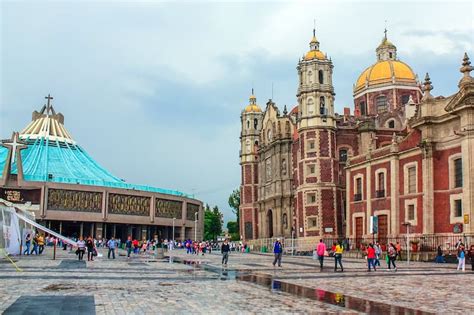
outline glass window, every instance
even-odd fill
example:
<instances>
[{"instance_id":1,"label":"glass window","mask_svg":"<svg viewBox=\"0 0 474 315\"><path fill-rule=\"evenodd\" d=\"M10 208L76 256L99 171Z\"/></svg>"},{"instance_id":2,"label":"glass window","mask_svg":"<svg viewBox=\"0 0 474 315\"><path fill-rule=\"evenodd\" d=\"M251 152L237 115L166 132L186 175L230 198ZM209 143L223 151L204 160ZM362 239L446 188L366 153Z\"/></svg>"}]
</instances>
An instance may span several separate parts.
<instances>
[{"instance_id":1,"label":"glass window","mask_svg":"<svg viewBox=\"0 0 474 315\"><path fill-rule=\"evenodd\" d=\"M462 200L460 199L458 199L454 201L455 205L454 214L455 217L462 217Z\"/></svg>"},{"instance_id":2,"label":"glass window","mask_svg":"<svg viewBox=\"0 0 474 315\"><path fill-rule=\"evenodd\" d=\"M250 120L247 120L247 129L250 129Z\"/></svg>"},{"instance_id":3,"label":"glass window","mask_svg":"<svg viewBox=\"0 0 474 315\"><path fill-rule=\"evenodd\" d=\"M388 106L387 102L387 98L383 95L380 96L376 98L376 103L377 113L379 114L387 112L387 108Z\"/></svg>"},{"instance_id":4,"label":"glass window","mask_svg":"<svg viewBox=\"0 0 474 315\"><path fill-rule=\"evenodd\" d=\"M385 174L381 172L379 173L378 174L378 190L381 191L385 190L385 180L384 176Z\"/></svg>"},{"instance_id":5,"label":"glass window","mask_svg":"<svg viewBox=\"0 0 474 315\"><path fill-rule=\"evenodd\" d=\"M415 207L412 203L412 205L408 205L408 214L407 214L409 222L410 221L415 220Z\"/></svg>"},{"instance_id":6,"label":"glass window","mask_svg":"<svg viewBox=\"0 0 474 315\"><path fill-rule=\"evenodd\" d=\"M313 141L309 141L309 149L314 149L315 147L315 142Z\"/></svg>"},{"instance_id":7,"label":"glass window","mask_svg":"<svg viewBox=\"0 0 474 315\"><path fill-rule=\"evenodd\" d=\"M310 174L314 174L315 172L315 166L314 165L310 165L308 168Z\"/></svg>"},{"instance_id":8,"label":"glass window","mask_svg":"<svg viewBox=\"0 0 474 315\"><path fill-rule=\"evenodd\" d=\"M339 162L346 162L347 160L347 149L340 149L339 152Z\"/></svg>"},{"instance_id":9,"label":"glass window","mask_svg":"<svg viewBox=\"0 0 474 315\"><path fill-rule=\"evenodd\" d=\"M361 178L357 178L356 181L356 194L361 194L362 192L362 180Z\"/></svg>"},{"instance_id":10,"label":"glass window","mask_svg":"<svg viewBox=\"0 0 474 315\"><path fill-rule=\"evenodd\" d=\"M408 168L408 193L416 193L416 167L413 166Z\"/></svg>"},{"instance_id":11,"label":"glass window","mask_svg":"<svg viewBox=\"0 0 474 315\"><path fill-rule=\"evenodd\" d=\"M306 196L308 196L307 200L308 204L312 204L316 202L316 196L313 192L313 194L309 194Z\"/></svg>"},{"instance_id":12,"label":"glass window","mask_svg":"<svg viewBox=\"0 0 474 315\"><path fill-rule=\"evenodd\" d=\"M258 120L256 119L254 119L254 129L257 129L258 125Z\"/></svg>"},{"instance_id":13,"label":"glass window","mask_svg":"<svg viewBox=\"0 0 474 315\"><path fill-rule=\"evenodd\" d=\"M455 188L458 188L463 186L463 179L462 162L462 158L459 158L454 160L454 169L455 169L454 173L455 178L454 182L455 184Z\"/></svg>"},{"instance_id":14,"label":"glass window","mask_svg":"<svg viewBox=\"0 0 474 315\"><path fill-rule=\"evenodd\" d=\"M395 121L394 120L390 120L388 123L388 128L393 128L391 129L395 128Z\"/></svg>"},{"instance_id":15,"label":"glass window","mask_svg":"<svg viewBox=\"0 0 474 315\"><path fill-rule=\"evenodd\" d=\"M367 115L366 105L367 104L363 101L359 103L359 106L360 114L363 116Z\"/></svg>"}]
</instances>

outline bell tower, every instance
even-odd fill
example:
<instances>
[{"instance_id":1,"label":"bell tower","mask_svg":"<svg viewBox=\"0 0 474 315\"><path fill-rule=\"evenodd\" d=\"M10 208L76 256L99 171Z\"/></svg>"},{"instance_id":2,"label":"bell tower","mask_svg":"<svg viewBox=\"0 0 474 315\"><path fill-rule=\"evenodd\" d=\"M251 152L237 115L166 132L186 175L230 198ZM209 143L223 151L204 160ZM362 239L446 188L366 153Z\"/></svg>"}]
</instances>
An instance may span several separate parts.
<instances>
[{"instance_id":1,"label":"bell tower","mask_svg":"<svg viewBox=\"0 0 474 315\"><path fill-rule=\"evenodd\" d=\"M337 177L336 141L334 107L334 90L332 82L333 64L321 50L313 28L313 36L310 42L310 49L298 63L297 68L299 79L299 86L297 90L298 108L297 126L299 143L297 165L298 179L296 191L296 202L297 222L296 235L300 237L317 236L335 236L341 233L340 223L335 210L339 209L338 196Z\"/></svg>"},{"instance_id":2,"label":"bell tower","mask_svg":"<svg viewBox=\"0 0 474 315\"><path fill-rule=\"evenodd\" d=\"M241 113L241 130L240 141L241 145L240 154L241 176L241 200L239 218L240 234L243 239L252 239L258 237L258 211L257 207L258 191L258 157L257 152L260 140L259 136L262 126L263 112L257 104L253 89L249 99L249 103Z\"/></svg>"}]
</instances>

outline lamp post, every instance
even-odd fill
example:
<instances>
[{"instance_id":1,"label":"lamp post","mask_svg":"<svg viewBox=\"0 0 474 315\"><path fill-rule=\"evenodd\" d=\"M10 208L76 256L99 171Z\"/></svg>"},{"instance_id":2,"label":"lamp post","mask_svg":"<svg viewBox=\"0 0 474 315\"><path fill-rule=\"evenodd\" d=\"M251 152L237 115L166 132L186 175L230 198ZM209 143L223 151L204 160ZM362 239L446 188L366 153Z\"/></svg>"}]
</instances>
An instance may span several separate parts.
<instances>
[{"instance_id":1,"label":"lamp post","mask_svg":"<svg viewBox=\"0 0 474 315\"><path fill-rule=\"evenodd\" d=\"M197 241L197 218L198 212L195 212L195 235L194 241Z\"/></svg>"},{"instance_id":2,"label":"lamp post","mask_svg":"<svg viewBox=\"0 0 474 315\"><path fill-rule=\"evenodd\" d=\"M410 252L409 235L409 228L411 225L411 223L410 222L406 222L402 224L405 226L406 226L407 231L406 229L407 246L407 265L409 265L410 261Z\"/></svg>"},{"instance_id":3,"label":"lamp post","mask_svg":"<svg viewBox=\"0 0 474 315\"><path fill-rule=\"evenodd\" d=\"M175 241L175 222L176 218L173 218L173 222L172 235L172 245L171 249L173 250L174 249Z\"/></svg>"}]
</instances>

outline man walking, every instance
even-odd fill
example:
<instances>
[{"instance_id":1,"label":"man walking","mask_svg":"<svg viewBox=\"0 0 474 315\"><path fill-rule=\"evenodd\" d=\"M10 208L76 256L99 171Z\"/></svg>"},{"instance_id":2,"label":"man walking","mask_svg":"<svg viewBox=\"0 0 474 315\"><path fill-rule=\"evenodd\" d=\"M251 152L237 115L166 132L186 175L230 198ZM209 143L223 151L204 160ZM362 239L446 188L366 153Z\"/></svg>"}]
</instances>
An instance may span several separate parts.
<instances>
[{"instance_id":1,"label":"man walking","mask_svg":"<svg viewBox=\"0 0 474 315\"><path fill-rule=\"evenodd\" d=\"M281 267L282 251L282 245L280 241L280 238L277 238L276 242L274 244L274 255L275 257L273 262L273 266L275 266L277 262L278 264L278 266Z\"/></svg>"},{"instance_id":2,"label":"man walking","mask_svg":"<svg viewBox=\"0 0 474 315\"><path fill-rule=\"evenodd\" d=\"M229 246L227 238L226 240L225 238L224 242L221 247L221 253L223 257L222 258L222 265L223 263L226 267L227 265L230 249L230 246Z\"/></svg>"},{"instance_id":3,"label":"man walking","mask_svg":"<svg viewBox=\"0 0 474 315\"><path fill-rule=\"evenodd\" d=\"M130 256L132 249L132 241L131 236L128 236L125 247L126 247L127 253L127 258L130 258Z\"/></svg>"},{"instance_id":4,"label":"man walking","mask_svg":"<svg viewBox=\"0 0 474 315\"><path fill-rule=\"evenodd\" d=\"M327 251L326 246L322 239L320 239L320 241L316 249L317 255L318 255L318 259L320 264L320 270L323 270L323 264L325 252Z\"/></svg>"},{"instance_id":5,"label":"man walking","mask_svg":"<svg viewBox=\"0 0 474 315\"><path fill-rule=\"evenodd\" d=\"M110 259L110 256L112 252L112 255L113 259L115 259L115 249L117 245L116 240L115 241L114 237L110 237L112 238L107 242L108 249L109 247L108 254L108 259Z\"/></svg>"}]
</instances>

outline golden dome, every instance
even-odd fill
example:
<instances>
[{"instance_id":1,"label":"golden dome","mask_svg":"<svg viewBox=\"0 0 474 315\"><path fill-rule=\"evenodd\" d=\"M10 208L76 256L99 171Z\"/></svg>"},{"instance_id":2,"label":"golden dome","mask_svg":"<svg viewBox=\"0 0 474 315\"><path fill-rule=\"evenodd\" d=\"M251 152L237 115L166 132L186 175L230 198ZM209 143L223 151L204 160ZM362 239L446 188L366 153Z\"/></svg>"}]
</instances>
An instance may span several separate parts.
<instances>
[{"instance_id":1,"label":"golden dome","mask_svg":"<svg viewBox=\"0 0 474 315\"><path fill-rule=\"evenodd\" d=\"M250 104L243 110L246 112L262 112L259 106L255 104Z\"/></svg>"},{"instance_id":2,"label":"golden dome","mask_svg":"<svg viewBox=\"0 0 474 315\"><path fill-rule=\"evenodd\" d=\"M305 56L304 60L308 60L317 59L322 60L326 59L325 55L321 51L317 50L310 50Z\"/></svg>"},{"instance_id":3,"label":"golden dome","mask_svg":"<svg viewBox=\"0 0 474 315\"><path fill-rule=\"evenodd\" d=\"M396 60L384 60L378 62L364 70L357 80L355 86L354 91L358 91L366 86L374 86L380 84L389 83L394 81L394 83L412 83L416 84L416 77L414 73L410 67L406 64L400 61Z\"/></svg>"}]
</instances>

